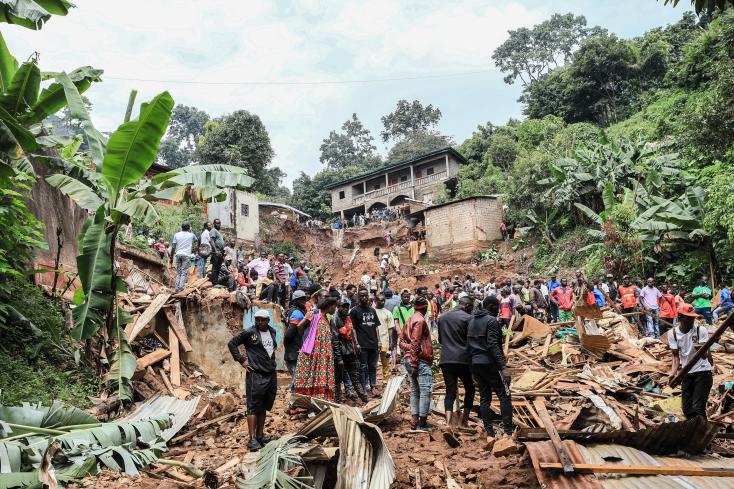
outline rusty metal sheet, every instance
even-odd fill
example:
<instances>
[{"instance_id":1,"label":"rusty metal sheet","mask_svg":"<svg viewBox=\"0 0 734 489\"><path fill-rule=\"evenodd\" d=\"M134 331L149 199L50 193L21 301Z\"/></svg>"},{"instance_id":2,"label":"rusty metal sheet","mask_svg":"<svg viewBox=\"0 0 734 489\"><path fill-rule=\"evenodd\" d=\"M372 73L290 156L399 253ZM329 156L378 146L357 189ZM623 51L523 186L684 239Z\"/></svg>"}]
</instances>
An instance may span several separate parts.
<instances>
[{"instance_id":1,"label":"rusty metal sheet","mask_svg":"<svg viewBox=\"0 0 734 489\"><path fill-rule=\"evenodd\" d=\"M541 470L539 464L542 463L561 463L557 453L551 441L544 441L540 442L531 442L525 443L529 453L536 476L540 485L544 489L602 489L602 485L598 481L594 475L578 474L567 476L560 471ZM579 451L575 442L565 439L562 443L573 463L585 463Z\"/></svg>"},{"instance_id":2,"label":"rusty metal sheet","mask_svg":"<svg viewBox=\"0 0 734 489\"><path fill-rule=\"evenodd\" d=\"M144 402L136 403L136 410L132 413L121 419L125 421L131 422L158 415L169 414L172 416L172 426L161 433L162 438L168 441L184 427L195 411L201 396L188 400L180 400L170 396L162 396L156 395Z\"/></svg>"}]
</instances>

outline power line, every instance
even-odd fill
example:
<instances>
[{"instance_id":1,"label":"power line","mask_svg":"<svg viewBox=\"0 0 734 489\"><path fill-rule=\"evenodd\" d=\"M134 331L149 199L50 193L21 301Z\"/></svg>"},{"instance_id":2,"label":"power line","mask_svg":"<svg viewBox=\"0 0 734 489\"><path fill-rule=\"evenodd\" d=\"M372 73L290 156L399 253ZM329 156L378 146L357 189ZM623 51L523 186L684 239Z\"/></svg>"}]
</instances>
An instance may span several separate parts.
<instances>
[{"instance_id":1,"label":"power line","mask_svg":"<svg viewBox=\"0 0 734 489\"><path fill-rule=\"evenodd\" d=\"M296 81L221 81L168 80L115 77L105 76L104 78L108 80L114 80L136 82L144 82L174 84L211 85L247 86L286 85L329 85L352 84L382 83L386 82L418 80L455 77L468 76L493 72L495 70L478 70L473 71L439 74L418 75L399 77L366 79L336 80Z\"/></svg>"}]
</instances>

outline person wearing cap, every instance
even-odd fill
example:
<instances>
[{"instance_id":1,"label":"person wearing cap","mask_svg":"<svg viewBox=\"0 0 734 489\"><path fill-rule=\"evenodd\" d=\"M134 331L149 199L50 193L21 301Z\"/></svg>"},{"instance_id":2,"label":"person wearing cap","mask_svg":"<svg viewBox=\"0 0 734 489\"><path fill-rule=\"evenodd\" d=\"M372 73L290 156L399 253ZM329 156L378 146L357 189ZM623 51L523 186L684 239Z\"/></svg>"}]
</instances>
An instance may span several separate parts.
<instances>
[{"instance_id":1,"label":"person wearing cap","mask_svg":"<svg viewBox=\"0 0 734 489\"><path fill-rule=\"evenodd\" d=\"M370 305L369 291L365 288L360 288L358 294L358 304L351 309L349 315L356 333L361 367L362 383L367 394L371 396L376 395L377 381L376 369L379 356L380 347L379 324L377 313Z\"/></svg>"},{"instance_id":2,"label":"person wearing cap","mask_svg":"<svg viewBox=\"0 0 734 489\"><path fill-rule=\"evenodd\" d=\"M228 341L228 348L234 360L241 364L246 371L245 385L249 439L247 447L250 451L257 451L272 440L264 436L264 428L267 412L272 409L277 392L277 381L275 355L276 343L276 332L270 325L270 316L267 310L261 309L255 313L255 326L246 329ZM246 356L242 355L239 350L239 346L245 346Z\"/></svg>"},{"instance_id":3,"label":"person wearing cap","mask_svg":"<svg viewBox=\"0 0 734 489\"><path fill-rule=\"evenodd\" d=\"M695 320L699 316L693 305L684 302L677 310L679 324L668 332L668 343L672 353L672 363L671 378L676 375L679 369L686 365L696 352L708 340L708 332L706 327L695 324ZM697 416L707 417L706 409L708 399L713 382L711 357L710 352L697 361L689 371L682 379L681 388L682 393L681 398L682 410L686 418L690 419Z\"/></svg>"},{"instance_id":4,"label":"person wearing cap","mask_svg":"<svg viewBox=\"0 0 734 489\"><path fill-rule=\"evenodd\" d=\"M433 378L431 367L433 359L433 350L430 332L424 317L428 306L428 301L424 298L418 297L413 305L415 311L411 316L400 333L400 341L399 346L404 353L403 364L411 379L411 399L410 404L412 419L411 430L428 431L427 417L430 410Z\"/></svg>"}]
</instances>

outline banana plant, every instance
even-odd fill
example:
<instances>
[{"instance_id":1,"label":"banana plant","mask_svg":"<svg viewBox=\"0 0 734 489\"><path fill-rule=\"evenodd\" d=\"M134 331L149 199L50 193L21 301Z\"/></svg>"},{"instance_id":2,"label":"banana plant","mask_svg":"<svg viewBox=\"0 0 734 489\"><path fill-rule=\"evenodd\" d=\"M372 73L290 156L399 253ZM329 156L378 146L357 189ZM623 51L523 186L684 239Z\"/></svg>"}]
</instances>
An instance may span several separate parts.
<instances>
[{"instance_id":1,"label":"banana plant","mask_svg":"<svg viewBox=\"0 0 734 489\"><path fill-rule=\"evenodd\" d=\"M50 19L52 15L65 16L71 7L75 7L72 3L66 0L0 0L0 22L22 26L31 29L38 30Z\"/></svg>"},{"instance_id":2,"label":"banana plant","mask_svg":"<svg viewBox=\"0 0 734 489\"><path fill-rule=\"evenodd\" d=\"M117 391L122 402L132 401L130 378L134 370L134 358L123 331L127 318L116 312L116 293L125 290L123 279L117 276L113 267L118 231L135 219L141 219L148 224L154 224L159 217L153 202L160 200L180 202L193 197L217 198L224 195L224 189L232 187L243 188L251 185L252 180L242 168L226 165L195 165L162 173L151 179L146 178L146 174L155 160L160 141L167 129L174 103L168 92L163 92L141 106L137 119L129 119L136 97L132 92L125 120L105 143L101 137L97 139L99 146L95 151L90 144L91 152L99 151L98 157L92 156L90 165L82 170L76 162L66 165L67 172L52 175L45 180L90 213L80 236L77 263L81 288L75 293L73 314L75 326L71 332L73 338L81 340L91 339L101 327L107 327L108 337L114 340L111 368L106 378L108 387ZM94 127L73 81L66 75L59 78L72 111L84 123L82 127L87 136L99 134Z\"/></svg>"}]
</instances>

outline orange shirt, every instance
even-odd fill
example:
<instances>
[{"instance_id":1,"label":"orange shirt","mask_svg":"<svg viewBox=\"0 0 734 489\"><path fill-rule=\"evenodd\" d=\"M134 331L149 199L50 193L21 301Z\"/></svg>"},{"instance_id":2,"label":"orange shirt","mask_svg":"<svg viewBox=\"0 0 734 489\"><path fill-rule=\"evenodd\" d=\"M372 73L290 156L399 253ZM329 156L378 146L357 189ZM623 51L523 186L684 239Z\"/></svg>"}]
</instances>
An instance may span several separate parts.
<instances>
[{"instance_id":1,"label":"orange shirt","mask_svg":"<svg viewBox=\"0 0 734 489\"><path fill-rule=\"evenodd\" d=\"M622 307L626 309L635 307L637 303L636 290L636 285L632 284L626 287L622 285L618 287L622 303Z\"/></svg>"}]
</instances>

